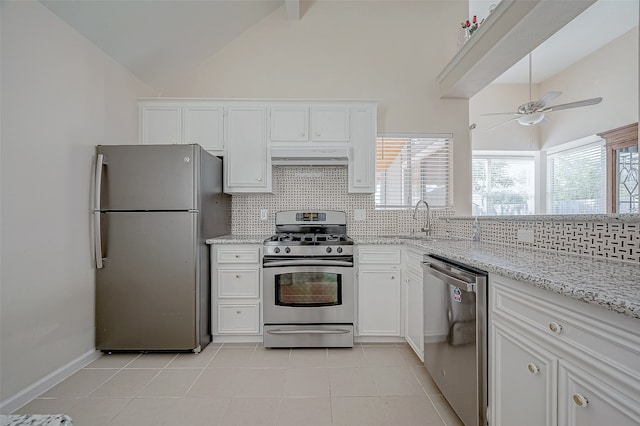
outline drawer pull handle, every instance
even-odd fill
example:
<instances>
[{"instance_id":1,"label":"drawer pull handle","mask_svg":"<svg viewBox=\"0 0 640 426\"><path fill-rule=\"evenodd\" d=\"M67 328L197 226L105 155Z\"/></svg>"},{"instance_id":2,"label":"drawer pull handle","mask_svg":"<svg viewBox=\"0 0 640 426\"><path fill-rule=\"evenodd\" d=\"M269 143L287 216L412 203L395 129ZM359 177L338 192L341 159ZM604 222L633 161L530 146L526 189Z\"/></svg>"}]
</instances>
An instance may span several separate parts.
<instances>
[{"instance_id":1,"label":"drawer pull handle","mask_svg":"<svg viewBox=\"0 0 640 426\"><path fill-rule=\"evenodd\" d=\"M559 324L554 322L550 322L552 323L549 323L549 330L556 334L560 334L562 330L562 326Z\"/></svg>"},{"instance_id":2,"label":"drawer pull handle","mask_svg":"<svg viewBox=\"0 0 640 426\"><path fill-rule=\"evenodd\" d=\"M236 278L240 278L240 274L236 274L235 276Z\"/></svg>"},{"instance_id":3,"label":"drawer pull handle","mask_svg":"<svg viewBox=\"0 0 640 426\"><path fill-rule=\"evenodd\" d=\"M241 256L237 254L236 253L235 258L239 258Z\"/></svg>"},{"instance_id":4,"label":"drawer pull handle","mask_svg":"<svg viewBox=\"0 0 640 426\"><path fill-rule=\"evenodd\" d=\"M236 314L240 314L243 312L240 310L236 310Z\"/></svg>"},{"instance_id":5,"label":"drawer pull handle","mask_svg":"<svg viewBox=\"0 0 640 426\"><path fill-rule=\"evenodd\" d=\"M538 366L532 363L529 363L527 366L528 370L530 373L535 375L535 374L539 373L540 369Z\"/></svg>"},{"instance_id":6,"label":"drawer pull handle","mask_svg":"<svg viewBox=\"0 0 640 426\"><path fill-rule=\"evenodd\" d=\"M574 394L573 396L573 400L576 405L583 408L587 406L589 403L588 399L582 395L578 394Z\"/></svg>"}]
</instances>

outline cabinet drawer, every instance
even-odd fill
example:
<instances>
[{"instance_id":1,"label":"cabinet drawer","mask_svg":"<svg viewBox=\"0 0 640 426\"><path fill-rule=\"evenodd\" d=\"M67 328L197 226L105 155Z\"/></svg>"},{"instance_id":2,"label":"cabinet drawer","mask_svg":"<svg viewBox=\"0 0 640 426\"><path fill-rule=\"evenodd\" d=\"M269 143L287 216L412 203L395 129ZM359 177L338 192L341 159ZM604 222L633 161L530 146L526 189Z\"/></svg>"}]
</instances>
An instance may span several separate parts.
<instances>
[{"instance_id":1,"label":"cabinet drawer","mask_svg":"<svg viewBox=\"0 0 640 426\"><path fill-rule=\"evenodd\" d=\"M260 322L259 307L259 303L253 304L218 304L218 334L259 334L260 330L259 324Z\"/></svg>"},{"instance_id":2,"label":"cabinet drawer","mask_svg":"<svg viewBox=\"0 0 640 426\"><path fill-rule=\"evenodd\" d=\"M492 275L489 280L492 297L491 303L493 312L501 317L520 324L526 328L532 328L545 335L550 342L556 342L561 347L574 352L591 354L593 358L609 364L622 365L629 369L629 373L640 378L637 368L640 363L640 332L637 326L637 321L627 317L541 289L534 288L505 277Z\"/></svg>"},{"instance_id":3,"label":"cabinet drawer","mask_svg":"<svg viewBox=\"0 0 640 426\"><path fill-rule=\"evenodd\" d=\"M219 298L259 298L259 269L218 269L218 289L217 293Z\"/></svg>"},{"instance_id":4,"label":"cabinet drawer","mask_svg":"<svg viewBox=\"0 0 640 426\"><path fill-rule=\"evenodd\" d=\"M373 248L365 247L360 247L358 250L358 260L359 264L400 264L400 248L386 248L383 246Z\"/></svg>"},{"instance_id":5,"label":"cabinet drawer","mask_svg":"<svg viewBox=\"0 0 640 426\"><path fill-rule=\"evenodd\" d=\"M259 263L260 256L258 247L248 247L244 248L236 247L231 248L217 248L217 263Z\"/></svg>"}]
</instances>

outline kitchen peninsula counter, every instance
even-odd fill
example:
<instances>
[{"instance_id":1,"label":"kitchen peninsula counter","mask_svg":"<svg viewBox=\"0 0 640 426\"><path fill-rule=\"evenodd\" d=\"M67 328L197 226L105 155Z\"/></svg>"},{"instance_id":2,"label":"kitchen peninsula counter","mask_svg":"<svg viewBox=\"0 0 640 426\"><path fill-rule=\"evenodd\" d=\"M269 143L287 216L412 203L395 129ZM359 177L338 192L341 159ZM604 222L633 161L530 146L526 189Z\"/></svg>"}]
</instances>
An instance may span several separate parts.
<instances>
[{"instance_id":1,"label":"kitchen peninsula counter","mask_svg":"<svg viewBox=\"0 0 640 426\"><path fill-rule=\"evenodd\" d=\"M353 236L357 244L398 244L416 248L422 250L426 253L439 255L490 272L504 276L581 301L599 306L635 319L640 319L640 264L595 257L582 256L567 253L546 251L493 243L456 240L426 241L399 237Z\"/></svg>"}]
</instances>

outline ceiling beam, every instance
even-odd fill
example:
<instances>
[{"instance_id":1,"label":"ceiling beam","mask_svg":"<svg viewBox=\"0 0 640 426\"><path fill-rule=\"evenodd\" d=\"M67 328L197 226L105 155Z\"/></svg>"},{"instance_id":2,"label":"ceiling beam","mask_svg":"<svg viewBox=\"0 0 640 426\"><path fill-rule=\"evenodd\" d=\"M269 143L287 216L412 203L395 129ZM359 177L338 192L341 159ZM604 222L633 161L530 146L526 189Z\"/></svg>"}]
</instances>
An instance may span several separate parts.
<instances>
[{"instance_id":1,"label":"ceiling beam","mask_svg":"<svg viewBox=\"0 0 640 426\"><path fill-rule=\"evenodd\" d=\"M485 87L594 3L596 0L531 0L525 1L503 0L485 20L484 24L476 31L437 77L442 98L469 99Z\"/></svg>"}]
</instances>

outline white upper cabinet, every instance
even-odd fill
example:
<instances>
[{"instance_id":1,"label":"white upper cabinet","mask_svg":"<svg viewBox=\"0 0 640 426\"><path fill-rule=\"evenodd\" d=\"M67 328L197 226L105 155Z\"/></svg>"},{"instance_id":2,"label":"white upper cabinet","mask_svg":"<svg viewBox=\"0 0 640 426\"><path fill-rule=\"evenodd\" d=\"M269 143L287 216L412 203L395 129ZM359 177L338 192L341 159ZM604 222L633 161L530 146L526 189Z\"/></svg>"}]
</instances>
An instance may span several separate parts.
<instances>
[{"instance_id":1,"label":"white upper cabinet","mask_svg":"<svg viewBox=\"0 0 640 426\"><path fill-rule=\"evenodd\" d=\"M375 172L376 150L376 124L377 116L375 107L364 105L351 108L351 143L348 174L348 192L353 193L375 193Z\"/></svg>"},{"instance_id":2,"label":"white upper cabinet","mask_svg":"<svg viewBox=\"0 0 640 426\"><path fill-rule=\"evenodd\" d=\"M271 106L269 111L270 115L270 139L274 142L308 142L309 138L309 105L281 105L277 104Z\"/></svg>"},{"instance_id":3,"label":"white upper cabinet","mask_svg":"<svg viewBox=\"0 0 640 426\"><path fill-rule=\"evenodd\" d=\"M146 100L139 103L140 143L145 144L198 144L215 154L222 155L224 148L223 115L224 111L223 104L209 101L159 100Z\"/></svg>"},{"instance_id":4,"label":"white upper cabinet","mask_svg":"<svg viewBox=\"0 0 640 426\"><path fill-rule=\"evenodd\" d=\"M226 133L227 146L224 164L224 191L228 193L248 193L271 192L271 165L266 135L266 107L259 104L252 105L238 104L227 108Z\"/></svg>"},{"instance_id":5,"label":"white upper cabinet","mask_svg":"<svg viewBox=\"0 0 640 426\"><path fill-rule=\"evenodd\" d=\"M311 137L312 141L321 142L350 142L350 111L349 106L327 105L311 105Z\"/></svg>"}]
</instances>

